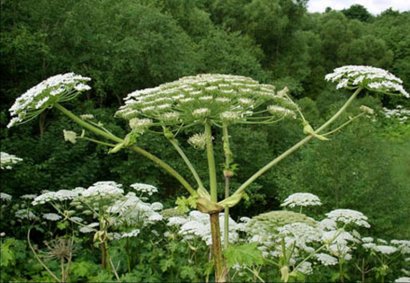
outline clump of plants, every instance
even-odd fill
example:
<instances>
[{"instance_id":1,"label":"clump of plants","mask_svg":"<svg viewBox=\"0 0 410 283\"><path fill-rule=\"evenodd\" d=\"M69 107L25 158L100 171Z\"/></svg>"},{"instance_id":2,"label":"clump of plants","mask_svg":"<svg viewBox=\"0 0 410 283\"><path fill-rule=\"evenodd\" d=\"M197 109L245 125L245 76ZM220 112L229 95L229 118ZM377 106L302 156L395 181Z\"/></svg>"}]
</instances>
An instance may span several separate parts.
<instances>
[{"instance_id":1,"label":"clump of plants","mask_svg":"<svg viewBox=\"0 0 410 283\"><path fill-rule=\"evenodd\" d=\"M229 249L229 209L238 204L245 195L248 187L258 178L282 160L313 139L328 141L330 137L365 113L370 113L371 109L362 106L359 114L344 121L335 123L362 91L383 93L410 97L402 86L402 81L387 71L377 68L365 66L344 66L327 75L326 80L337 83L336 89L346 89L353 92L341 108L331 117L315 130L291 97L287 88L278 90L272 85L260 83L248 77L219 74L207 74L185 77L173 82L163 84L153 88L138 90L129 94L125 99L125 104L117 111L116 116L126 119L129 124L129 133L123 137L118 137L93 117L77 115L61 105L90 89L89 78L71 73L51 77L29 90L16 100L10 111L12 118L8 127L24 123L34 118L47 108L56 108L83 128L81 135L71 131L65 131L65 139L72 142L82 139L98 143L107 146L112 154L124 149L133 151L147 158L174 177L189 194L185 199L178 202L208 215L210 224L213 268L215 272L215 282L225 282L230 269L222 251ZM241 124L246 125L276 124L284 119L298 119L305 137L258 170L237 187L231 188L231 180L236 177L235 153L231 149L230 131L233 125ZM195 183L191 183L165 161L137 145L140 137L149 132L160 134L177 152L191 173ZM199 176L195 166L179 144L187 142L200 151L205 151L208 165L208 176ZM100 228L97 238L104 247L109 222L100 219L98 224ZM287 281L292 273L289 262L290 258L286 257L286 264L282 265L282 280ZM214 136L218 133L222 137L223 152L214 152ZM220 215L224 210L224 241L221 240ZM223 154L224 166L216 166L215 154ZM218 179L224 179L223 198L218 192ZM187 140L181 138L187 129L196 133ZM204 186L204 178L208 179L209 187Z\"/></svg>"}]
</instances>

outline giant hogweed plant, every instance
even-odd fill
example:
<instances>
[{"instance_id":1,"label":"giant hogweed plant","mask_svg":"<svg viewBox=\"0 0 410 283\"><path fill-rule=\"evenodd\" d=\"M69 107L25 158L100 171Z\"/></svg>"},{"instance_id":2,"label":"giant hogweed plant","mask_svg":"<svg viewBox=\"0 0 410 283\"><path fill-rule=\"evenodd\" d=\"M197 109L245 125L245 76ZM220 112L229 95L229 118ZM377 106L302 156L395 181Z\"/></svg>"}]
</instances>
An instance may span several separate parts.
<instances>
[{"instance_id":1,"label":"giant hogweed plant","mask_svg":"<svg viewBox=\"0 0 410 283\"><path fill-rule=\"evenodd\" d=\"M188 202L202 212L209 214L212 236L212 251L216 282L226 281L227 269L223 255L219 219L219 213L225 209L224 238L224 247L228 247L229 209L239 203L250 184L282 160L313 139L328 140L328 136L338 131L369 110L363 106L364 112L343 122L329 130L330 126L334 123L363 90L400 95L408 98L409 94L403 89L401 80L385 70L366 66L345 66L336 69L324 78L337 84L337 89L346 89L353 92L342 107L329 119L316 129L306 120L298 106L289 96L287 87L277 91L274 85L261 84L250 78L241 76L217 74L206 74L184 77L176 81L130 93L125 99L125 103L115 115L129 121L130 131L125 137L118 137L99 123L87 116L77 116L61 104L72 99L91 88L87 84L91 79L71 73L51 77L32 88L18 98L10 110L12 118L8 127L24 123L34 118L48 108L55 108L70 118L85 130L80 136L71 131L65 131L65 138L74 143L78 137L110 147L109 153L114 153L126 148L144 156L173 176L189 194ZM232 125L241 124L249 125L277 123L286 118L300 119L305 137L262 167L231 193L230 181L235 175L234 154L231 149L229 132ZM195 183L191 183L164 160L138 146L138 138L148 132L160 133L175 149L191 172ZM200 176L192 163L181 147L180 133L189 128L201 129L187 141L196 148L205 150L208 164L208 176ZM223 150L224 164L222 168L216 167L213 135L218 131L222 131ZM218 199L217 174L223 175L225 182L225 193L223 199ZM204 186L203 177L209 178L209 189ZM94 136L85 136L86 131Z\"/></svg>"}]
</instances>

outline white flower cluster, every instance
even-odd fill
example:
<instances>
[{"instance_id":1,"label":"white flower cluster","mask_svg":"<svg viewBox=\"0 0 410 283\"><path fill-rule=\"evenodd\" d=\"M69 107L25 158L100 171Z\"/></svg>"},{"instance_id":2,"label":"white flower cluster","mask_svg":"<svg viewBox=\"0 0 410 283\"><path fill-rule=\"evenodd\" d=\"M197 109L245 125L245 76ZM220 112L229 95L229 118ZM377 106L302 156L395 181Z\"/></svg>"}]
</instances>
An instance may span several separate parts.
<instances>
[{"instance_id":1,"label":"white flower cluster","mask_svg":"<svg viewBox=\"0 0 410 283\"><path fill-rule=\"evenodd\" d=\"M290 211L274 211L258 215L254 217L244 225L248 240L258 244L258 248L264 257L278 259L285 257L289 262L289 267L293 270L299 270L301 263L305 262L303 258L310 257L314 261L326 266L336 265L340 259L351 260L354 246L360 243L360 234L354 230L350 231L338 228L338 222L346 223L358 226L369 227L366 217L361 213L357 211L347 210L335 210L327 214L328 217L319 222L303 214ZM315 195L300 195L296 194L288 197L285 202L288 207L292 204L302 206L307 205L306 202L316 204L321 202ZM320 253L315 253L320 246L323 251Z\"/></svg>"},{"instance_id":2,"label":"white flower cluster","mask_svg":"<svg viewBox=\"0 0 410 283\"><path fill-rule=\"evenodd\" d=\"M390 243L395 246L399 249L401 253L406 255L410 254L410 240L391 240Z\"/></svg>"},{"instance_id":3,"label":"white flower cluster","mask_svg":"<svg viewBox=\"0 0 410 283\"><path fill-rule=\"evenodd\" d=\"M154 195L153 194L158 192L158 190L155 186L147 184L141 183L135 183L131 185L130 185L134 190L143 194L147 194L150 196Z\"/></svg>"},{"instance_id":4,"label":"white flower cluster","mask_svg":"<svg viewBox=\"0 0 410 283\"><path fill-rule=\"evenodd\" d=\"M336 265L338 263L338 259L328 254L322 253L318 253L316 254L315 255L316 259L323 265L325 266L329 266Z\"/></svg>"},{"instance_id":5,"label":"white flower cluster","mask_svg":"<svg viewBox=\"0 0 410 283\"><path fill-rule=\"evenodd\" d=\"M0 200L4 201L8 201L7 202L12 200L12 196L6 193L0 192Z\"/></svg>"},{"instance_id":6,"label":"white flower cluster","mask_svg":"<svg viewBox=\"0 0 410 283\"><path fill-rule=\"evenodd\" d=\"M210 218L208 214L195 210L190 212L188 216L173 216L168 219L168 226L179 226L179 234L182 235L184 240L189 240L193 239L198 238L205 242L207 246L212 244L211 236L210 223ZM239 238L238 231L240 229L240 225L230 218L229 221L229 241L233 243L237 242ZM224 220L224 213L220 213L219 218L220 224L222 224ZM223 225L220 225L222 239L224 236Z\"/></svg>"},{"instance_id":7,"label":"white flower cluster","mask_svg":"<svg viewBox=\"0 0 410 283\"><path fill-rule=\"evenodd\" d=\"M73 200L78 197L84 190L83 188L77 188L73 190L61 190L54 192L50 192L48 191L36 197L32 202L33 205L44 204L48 202Z\"/></svg>"},{"instance_id":8,"label":"white flower cluster","mask_svg":"<svg viewBox=\"0 0 410 283\"><path fill-rule=\"evenodd\" d=\"M385 117L389 119L393 118L398 120L400 123L404 123L408 120L410 119L410 109L407 109L400 105L397 105L395 109L389 109L385 107L383 107L383 113Z\"/></svg>"},{"instance_id":9,"label":"white flower cluster","mask_svg":"<svg viewBox=\"0 0 410 283\"><path fill-rule=\"evenodd\" d=\"M135 229L129 232L123 233L121 234L121 238L128 238L137 237L139 235L140 231L139 229Z\"/></svg>"},{"instance_id":10,"label":"white flower cluster","mask_svg":"<svg viewBox=\"0 0 410 283\"><path fill-rule=\"evenodd\" d=\"M205 149L206 145L206 135L203 133L198 133L196 134L195 134L188 139L188 143L194 147L194 148L199 149Z\"/></svg>"},{"instance_id":11,"label":"white flower cluster","mask_svg":"<svg viewBox=\"0 0 410 283\"><path fill-rule=\"evenodd\" d=\"M392 240L390 241L390 245L388 245L388 242L382 239L377 239L377 242L374 242L374 239L370 237L365 237L361 239L362 241L362 246L367 250L373 250L374 252L383 254L388 255L398 252L405 255L410 254L410 241L408 240Z\"/></svg>"},{"instance_id":12,"label":"white flower cluster","mask_svg":"<svg viewBox=\"0 0 410 283\"><path fill-rule=\"evenodd\" d=\"M121 195L125 192L124 191L121 187L123 186L113 181L100 181L102 182L97 182L85 190L81 192L81 197L86 198L109 198Z\"/></svg>"},{"instance_id":13,"label":"white flower cluster","mask_svg":"<svg viewBox=\"0 0 410 283\"><path fill-rule=\"evenodd\" d=\"M410 97L409 93L402 86L403 81L384 69L367 66L361 66L349 65L334 69L333 73L328 74L325 76L325 80L337 83L336 89L344 88L351 89L355 89L359 87L362 87L372 91L393 94L400 94L408 98Z\"/></svg>"},{"instance_id":14,"label":"white flower cluster","mask_svg":"<svg viewBox=\"0 0 410 283\"><path fill-rule=\"evenodd\" d=\"M25 195L21 195L20 198L26 200L33 200L38 196L35 194L23 194Z\"/></svg>"},{"instance_id":15,"label":"white flower cluster","mask_svg":"<svg viewBox=\"0 0 410 283\"><path fill-rule=\"evenodd\" d=\"M3 169L12 169L12 165L22 161L23 159L20 158L15 156L16 155L9 154L5 152L0 152L0 168Z\"/></svg>"},{"instance_id":16,"label":"white flower cluster","mask_svg":"<svg viewBox=\"0 0 410 283\"><path fill-rule=\"evenodd\" d=\"M82 233L90 233L98 231L96 229L99 225L99 223L98 222L94 222L92 223L91 223L80 228L79 231Z\"/></svg>"},{"instance_id":17,"label":"white flower cluster","mask_svg":"<svg viewBox=\"0 0 410 283\"><path fill-rule=\"evenodd\" d=\"M275 92L275 87L267 84L261 84L250 78L241 76L218 74L202 74L195 76L183 77L176 81L163 84L157 87L134 91L125 98L125 105L120 108L116 115L129 120L132 128L148 127L156 123L162 125L175 125L201 122L207 119L219 122L238 123L253 115L253 109L265 104L269 107L273 105L281 107L283 117L293 113L297 106L288 96L286 91Z\"/></svg>"},{"instance_id":18,"label":"white flower cluster","mask_svg":"<svg viewBox=\"0 0 410 283\"><path fill-rule=\"evenodd\" d=\"M358 238L353 235L355 234L344 230L332 230L328 231L323 231L322 237L322 241L326 244L327 251L332 255L338 258L342 258L345 260L350 260L352 257L351 253L352 251L352 245L359 242Z\"/></svg>"},{"instance_id":19,"label":"white flower cluster","mask_svg":"<svg viewBox=\"0 0 410 283\"><path fill-rule=\"evenodd\" d=\"M122 198L118 200L111 206L107 208L107 212L115 216L116 221L118 225L124 224L131 225L136 225L145 226L162 220L163 219L162 215L158 211L163 210L163 206L160 202L149 203L142 201L140 198L136 196L134 192L129 192Z\"/></svg>"},{"instance_id":20,"label":"white flower cluster","mask_svg":"<svg viewBox=\"0 0 410 283\"><path fill-rule=\"evenodd\" d=\"M319 198L315 195L310 193L295 193L287 197L281 205L281 206L293 208L294 207L318 206L320 206L321 202Z\"/></svg>"},{"instance_id":21,"label":"white flower cluster","mask_svg":"<svg viewBox=\"0 0 410 283\"><path fill-rule=\"evenodd\" d=\"M63 218L59 215L55 213L44 213L42 217L47 220L53 221L57 221Z\"/></svg>"},{"instance_id":22,"label":"white flower cluster","mask_svg":"<svg viewBox=\"0 0 410 283\"><path fill-rule=\"evenodd\" d=\"M18 98L9 110L12 118L7 127L9 128L13 126L30 120L34 118L47 108L51 107L56 103L67 101L73 99L80 93L89 90L90 88L86 83L92 79L71 73L66 73L53 76L45 80L28 90Z\"/></svg>"},{"instance_id":23,"label":"white flower cluster","mask_svg":"<svg viewBox=\"0 0 410 283\"><path fill-rule=\"evenodd\" d=\"M28 220L32 221L33 220L37 220L38 218L33 212L27 209L20 209L15 212L15 217L19 219L20 220Z\"/></svg>"},{"instance_id":24,"label":"white flower cluster","mask_svg":"<svg viewBox=\"0 0 410 283\"><path fill-rule=\"evenodd\" d=\"M298 222L287 224L277 229L279 233L277 238L281 240L283 239L287 248L292 249L296 248L305 252L310 253L314 252L314 248L307 245L316 242L320 242L321 238L321 231L317 227L304 223ZM280 244L279 240L277 243Z\"/></svg>"},{"instance_id":25,"label":"white flower cluster","mask_svg":"<svg viewBox=\"0 0 410 283\"><path fill-rule=\"evenodd\" d=\"M327 217L332 220L346 224L353 224L364 227L369 228L370 226L371 225L367 222L368 218L362 213L358 211L349 209L336 209L326 214Z\"/></svg>"},{"instance_id":26,"label":"white flower cluster","mask_svg":"<svg viewBox=\"0 0 410 283\"><path fill-rule=\"evenodd\" d=\"M384 245L375 245L372 249L376 252L383 254L389 255L394 253L398 251L398 248L392 246Z\"/></svg>"}]
</instances>

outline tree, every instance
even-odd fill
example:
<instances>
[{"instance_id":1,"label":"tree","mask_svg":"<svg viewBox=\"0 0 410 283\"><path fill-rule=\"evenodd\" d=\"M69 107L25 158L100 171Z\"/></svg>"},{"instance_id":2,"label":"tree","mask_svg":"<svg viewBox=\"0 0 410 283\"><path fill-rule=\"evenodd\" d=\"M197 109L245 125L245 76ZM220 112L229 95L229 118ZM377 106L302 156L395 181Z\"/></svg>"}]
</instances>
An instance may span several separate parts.
<instances>
[{"instance_id":1,"label":"tree","mask_svg":"<svg viewBox=\"0 0 410 283\"><path fill-rule=\"evenodd\" d=\"M359 4L355 4L346 9L345 9L341 11L347 18L352 19L356 19L363 22L367 22L371 21L374 17L369 13L365 7Z\"/></svg>"}]
</instances>

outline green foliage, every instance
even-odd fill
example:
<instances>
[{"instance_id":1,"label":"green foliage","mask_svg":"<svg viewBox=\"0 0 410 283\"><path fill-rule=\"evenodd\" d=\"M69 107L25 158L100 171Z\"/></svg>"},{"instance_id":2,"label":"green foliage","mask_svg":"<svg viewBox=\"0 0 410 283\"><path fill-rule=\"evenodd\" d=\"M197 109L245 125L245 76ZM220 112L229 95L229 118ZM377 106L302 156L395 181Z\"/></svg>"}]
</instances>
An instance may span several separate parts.
<instances>
[{"instance_id":1,"label":"green foliage","mask_svg":"<svg viewBox=\"0 0 410 283\"><path fill-rule=\"evenodd\" d=\"M257 265L263 265L264 259L262 253L257 247L257 243L247 243L245 244L235 245L231 245L224 251L224 255L226 259L229 268L231 268L237 264L247 266L249 267Z\"/></svg>"},{"instance_id":2,"label":"green foliage","mask_svg":"<svg viewBox=\"0 0 410 283\"><path fill-rule=\"evenodd\" d=\"M329 11L323 14L310 14L306 12L307 1L276 0L190 0L99 1L95 0L22 1L2 1L1 33L0 122L1 149L25 159L13 171L1 171L1 191L17 197L27 193L38 193L42 190L72 189L78 186L85 187L99 180L115 180L126 185L136 182L147 182L162 188L158 196L168 207L175 206L174 195L180 196L180 185L163 171L140 156L124 151L107 156L107 148L79 140L74 146L63 141L62 129L78 131L71 122L52 111L44 113L39 120L30 122L24 127L4 129L9 119L7 111L17 95L50 75L71 71L92 77L93 92L67 107L78 113L92 113L117 135L123 135L126 127L121 121L112 122L112 115L125 95L134 90L157 85L185 75L203 72L215 72L245 75L264 82L273 82L279 87L287 85L313 127L318 125L341 105L342 95L324 89L323 76L337 66L347 64L362 64L384 67L403 79L406 90L410 90L410 12L399 13L389 10L374 18L363 6L355 5L341 12ZM378 114L373 120L365 118L331 137L329 142L315 141L255 182L247 191L252 197L244 201L242 206L232 209L233 216L253 215L278 209L280 201L292 192L308 191L319 195L325 205L312 211L318 216L336 206L357 209L368 216L376 234L385 237L409 238L409 226L410 140L408 124L386 119ZM121 269L123 282L205 281L204 275L211 272L206 258L197 255L209 252L204 245L195 246L195 250L178 240L166 240L154 246L149 235L144 235L127 250L132 254L131 271L127 267L123 256L124 242L113 247L113 257ZM230 183L233 190L260 168L303 136L302 125L288 121L276 127L235 127L231 133L234 162L240 165ZM1 256L1 281L52 282L51 278L27 251L26 243L19 239L25 237L26 223L17 222L14 216L16 209L28 207L13 203L2 207L1 231L14 237L2 239ZM74 259L71 269L71 281L114 282L113 274L100 270L96 260L98 252L82 242L83 251L89 250L87 257L80 255ZM138 140L138 145L159 155L184 176L189 176L189 171L165 140L155 135L148 135ZM259 264L258 253L252 245L232 245L226 256L247 264ZM205 158L185 142L181 147L191 158L201 176L208 174ZM393 107L399 103L409 108L409 102L383 97L373 99L365 98L366 104L378 111L383 106ZM321 276L304 279L315 281L330 281L333 273L337 279L341 275L324 266ZM215 134L215 152L222 152L221 137ZM300 219L289 211L281 222ZM219 187L223 187L223 176L218 176ZM181 137L187 140L197 129ZM53 269L58 273L58 263L52 262ZM222 168L223 160L217 158L216 163ZM355 109L344 117L358 113ZM180 201L188 207L192 202ZM278 219L270 215L274 223Z\"/></svg>"},{"instance_id":3,"label":"green foliage","mask_svg":"<svg viewBox=\"0 0 410 283\"><path fill-rule=\"evenodd\" d=\"M365 7L359 4L355 4L346 9L342 10L342 12L347 18L360 20L360 21L364 22L368 22L372 20L374 18L373 17L368 11Z\"/></svg>"}]
</instances>

